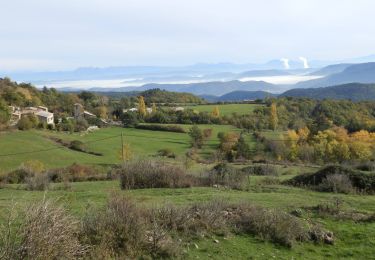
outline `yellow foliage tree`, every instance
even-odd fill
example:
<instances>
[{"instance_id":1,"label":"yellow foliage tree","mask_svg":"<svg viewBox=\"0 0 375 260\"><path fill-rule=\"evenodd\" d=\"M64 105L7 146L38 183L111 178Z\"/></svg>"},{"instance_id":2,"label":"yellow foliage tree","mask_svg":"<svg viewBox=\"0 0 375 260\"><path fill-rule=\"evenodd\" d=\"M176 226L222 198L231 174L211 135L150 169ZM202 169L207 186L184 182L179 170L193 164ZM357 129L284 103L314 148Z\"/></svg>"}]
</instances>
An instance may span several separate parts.
<instances>
[{"instance_id":1,"label":"yellow foliage tree","mask_svg":"<svg viewBox=\"0 0 375 260\"><path fill-rule=\"evenodd\" d=\"M212 114L213 117L219 117L220 115L220 111L218 106L215 106L211 114Z\"/></svg>"},{"instance_id":2,"label":"yellow foliage tree","mask_svg":"<svg viewBox=\"0 0 375 260\"><path fill-rule=\"evenodd\" d=\"M156 113L157 112L157 108L155 103L153 103L152 106L152 113Z\"/></svg>"},{"instance_id":3,"label":"yellow foliage tree","mask_svg":"<svg viewBox=\"0 0 375 260\"><path fill-rule=\"evenodd\" d=\"M144 98L143 96L139 96L138 99L138 112L141 116L145 116L147 112L146 110L146 106L145 103Z\"/></svg>"},{"instance_id":4,"label":"yellow foliage tree","mask_svg":"<svg viewBox=\"0 0 375 260\"><path fill-rule=\"evenodd\" d=\"M309 128L306 125L305 127L298 129L297 133L298 135L298 142L301 143L306 143L309 136L310 132Z\"/></svg>"},{"instance_id":5,"label":"yellow foliage tree","mask_svg":"<svg viewBox=\"0 0 375 260\"><path fill-rule=\"evenodd\" d=\"M273 103L271 104L270 117L270 125L271 129L275 131L277 129L278 123L277 107L275 103Z\"/></svg>"},{"instance_id":6,"label":"yellow foliage tree","mask_svg":"<svg viewBox=\"0 0 375 260\"><path fill-rule=\"evenodd\" d=\"M132 150L130 146L130 144L126 143L125 143L122 148L119 152L119 157L124 163L124 161L128 161L132 159L133 158L133 154Z\"/></svg>"},{"instance_id":7,"label":"yellow foliage tree","mask_svg":"<svg viewBox=\"0 0 375 260\"><path fill-rule=\"evenodd\" d=\"M297 145L299 138L299 136L295 130L288 130L284 139L285 141L286 146L288 147L290 151L288 156L290 160L296 160L298 155L298 145Z\"/></svg>"},{"instance_id":8,"label":"yellow foliage tree","mask_svg":"<svg viewBox=\"0 0 375 260\"><path fill-rule=\"evenodd\" d=\"M106 106L100 106L96 108L95 111L95 115L100 118L102 119L106 119L108 118L107 114L108 116L108 110Z\"/></svg>"},{"instance_id":9,"label":"yellow foliage tree","mask_svg":"<svg viewBox=\"0 0 375 260\"><path fill-rule=\"evenodd\" d=\"M30 160L28 161L27 161L22 164L22 168L23 168L28 171L39 174L40 173L41 173L45 170L45 166L41 161L35 160Z\"/></svg>"}]
</instances>

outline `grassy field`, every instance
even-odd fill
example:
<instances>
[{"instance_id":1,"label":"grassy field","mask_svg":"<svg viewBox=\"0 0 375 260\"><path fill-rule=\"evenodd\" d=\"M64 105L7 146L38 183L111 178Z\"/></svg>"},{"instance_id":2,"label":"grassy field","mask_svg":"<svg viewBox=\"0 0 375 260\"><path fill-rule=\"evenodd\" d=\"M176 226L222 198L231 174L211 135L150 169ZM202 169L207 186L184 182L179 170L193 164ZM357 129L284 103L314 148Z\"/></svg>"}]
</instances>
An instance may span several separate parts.
<instances>
[{"instance_id":1,"label":"grassy field","mask_svg":"<svg viewBox=\"0 0 375 260\"><path fill-rule=\"evenodd\" d=\"M220 112L221 116L227 115L231 115L232 113L236 113L239 115L248 114L250 113L256 108L263 106L264 105L258 104L221 104L223 105L218 105ZM196 110L200 112L212 112L214 108L217 105L198 105L194 106L186 106L189 108Z\"/></svg>"},{"instance_id":2,"label":"grassy field","mask_svg":"<svg viewBox=\"0 0 375 260\"><path fill-rule=\"evenodd\" d=\"M330 201L335 197L344 201L345 210L354 210L360 212L375 212L375 196L347 195L327 193L321 193L308 190L277 185L258 185L255 181L250 191L240 191L211 188L163 189L149 189L125 191L120 191L118 181L110 181L106 182L93 182L73 183L71 191L51 190L46 193L25 191L17 185L10 185L0 190L0 214L3 218L7 212L5 209L15 202L19 208L33 201L40 200L45 196L56 200L66 205L72 214L81 216L88 205L103 205L111 192L119 192L133 197L140 205L151 206L157 206L166 203L172 203L183 205L210 200L214 198L220 198L235 202L247 201L262 206L288 211L301 207L312 206ZM375 222L356 222L349 220L336 220L331 217L324 217L309 216L317 222L335 233L335 245L316 245L312 243L299 243L290 249L268 242L264 242L251 235L223 237L214 237L220 241L217 245L210 237L195 241L200 248L190 248L187 252L187 259L238 259L369 259L373 259L375 252Z\"/></svg>"},{"instance_id":3,"label":"grassy field","mask_svg":"<svg viewBox=\"0 0 375 260\"><path fill-rule=\"evenodd\" d=\"M123 133L124 142L128 143L132 152L135 157L154 156L159 149L169 148L178 156L183 156L190 147L190 139L187 133L178 133L158 131L143 130L130 128L105 128L89 134L72 134L47 131L17 131L5 133L0 133L0 171L5 172L16 168L23 162L29 160L39 160L46 164L47 167L59 167L69 165L76 162L83 164L112 164L120 162L121 139L120 135ZM217 136L217 132L240 131L240 130L228 125L200 125L200 129L212 128L213 132L212 136L204 146L200 153L201 157L206 157L216 149L219 142ZM90 151L103 154L103 156L96 156L81 152L71 150L51 140L51 137L60 138L64 140L78 140L87 143L87 149ZM186 125L182 125L186 130L192 126ZM31 153L31 151L47 150L41 152ZM251 138L247 138L251 142Z\"/></svg>"}]
</instances>

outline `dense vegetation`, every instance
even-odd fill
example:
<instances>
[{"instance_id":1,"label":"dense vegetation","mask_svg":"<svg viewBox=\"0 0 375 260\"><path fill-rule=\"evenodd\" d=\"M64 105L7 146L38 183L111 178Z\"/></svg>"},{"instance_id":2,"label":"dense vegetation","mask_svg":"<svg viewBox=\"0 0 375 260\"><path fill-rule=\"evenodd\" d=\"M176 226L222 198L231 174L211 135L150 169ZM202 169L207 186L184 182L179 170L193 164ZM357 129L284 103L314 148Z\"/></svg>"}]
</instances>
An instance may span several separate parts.
<instances>
[{"instance_id":1,"label":"dense vegetation","mask_svg":"<svg viewBox=\"0 0 375 260\"><path fill-rule=\"evenodd\" d=\"M296 89L292 89L285 92L280 96L291 97L300 97L316 99L344 99L356 101L375 100L375 85L371 84L349 83L349 84L320 88Z\"/></svg>"}]
</instances>

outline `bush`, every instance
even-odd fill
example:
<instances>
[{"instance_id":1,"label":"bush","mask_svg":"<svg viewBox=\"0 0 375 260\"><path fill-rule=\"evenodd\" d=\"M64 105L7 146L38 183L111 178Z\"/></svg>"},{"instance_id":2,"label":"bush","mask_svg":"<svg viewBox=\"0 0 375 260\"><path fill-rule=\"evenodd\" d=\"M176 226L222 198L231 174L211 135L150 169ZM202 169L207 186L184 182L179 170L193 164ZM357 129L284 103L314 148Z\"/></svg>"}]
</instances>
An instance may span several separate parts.
<instances>
[{"instance_id":1,"label":"bush","mask_svg":"<svg viewBox=\"0 0 375 260\"><path fill-rule=\"evenodd\" d=\"M352 169L337 165L331 165L333 166L328 166L312 174L306 174L298 175L284 183L297 186L310 186L316 188L324 181L327 182L327 177L330 175L344 175L348 177L353 188L360 191L368 193L375 193L375 173L363 173ZM343 176L340 181L344 181ZM337 182L337 177L335 177L335 178Z\"/></svg>"},{"instance_id":2,"label":"bush","mask_svg":"<svg viewBox=\"0 0 375 260\"><path fill-rule=\"evenodd\" d=\"M251 206L246 206L241 208L241 211L238 213L237 226L240 231L253 234L258 236L262 239L272 241L288 247L292 247L293 243L297 241L303 241L308 239L308 226L296 217L278 210L271 210L263 208Z\"/></svg>"},{"instance_id":3,"label":"bush","mask_svg":"<svg viewBox=\"0 0 375 260\"><path fill-rule=\"evenodd\" d=\"M93 212L88 211L83 220L82 227L82 239L87 243L95 247L91 255L95 258L117 258L122 256L126 256L133 258L140 255L140 253L145 243L145 222L143 213L132 200L124 196L112 194L107 203L103 211L97 210Z\"/></svg>"},{"instance_id":4,"label":"bush","mask_svg":"<svg viewBox=\"0 0 375 260\"><path fill-rule=\"evenodd\" d=\"M363 171L374 171L375 169L375 164L372 162L364 162L366 163L362 163L355 166L356 169Z\"/></svg>"},{"instance_id":5,"label":"bush","mask_svg":"<svg viewBox=\"0 0 375 260\"><path fill-rule=\"evenodd\" d=\"M197 178L187 174L185 170L178 166L170 165L163 163L154 162L152 161L143 160L139 161L135 161L124 164L120 169L116 170L116 174L120 176L120 184L122 189L156 188L183 188L190 187L194 185L199 183Z\"/></svg>"},{"instance_id":6,"label":"bush","mask_svg":"<svg viewBox=\"0 0 375 260\"><path fill-rule=\"evenodd\" d=\"M351 182L348 176L347 175L337 174L331 174L326 177L318 187L319 190L328 192L341 193L350 193L354 190Z\"/></svg>"},{"instance_id":7,"label":"bush","mask_svg":"<svg viewBox=\"0 0 375 260\"><path fill-rule=\"evenodd\" d=\"M55 202L42 200L42 202L36 203L29 206L22 215L21 224L17 228L18 239L12 241L13 245L11 247L14 251L10 254L17 259L75 259L83 256L88 248L81 244L78 239L78 222L66 212L64 208L57 206Z\"/></svg>"},{"instance_id":8,"label":"bush","mask_svg":"<svg viewBox=\"0 0 375 260\"><path fill-rule=\"evenodd\" d=\"M48 174L44 173L34 173L26 178L25 181L26 185L26 189L28 190L35 191L33 190L42 191L46 190L49 188L50 180Z\"/></svg>"},{"instance_id":9,"label":"bush","mask_svg":"<svg viewBox=\"0 0 375 260\"><path fill-rule=\"evenodd\" d=\"M237 189L243 189L245 184L246 184L246 180L247 174L246 174L239 170L226 164L222 163L217 165L209 172L209 183L212 185L222 185L230 188Z\"/></svg>"},{"instance_id":10,"label":"bush","mask_svg":"<svg viewBox=\"0 0 375 260\"><path fill-rule=\"evenodd\" d=\"M254 165L245 167L241 169L243 172L251 175L266 176L278 176L278 172L276 167L272 165L268 164L263 164L265 165Z\"/></svg>"},{"instance_id":11,"label":"bush","mask_svg":"<svg viewBox=\"0 0 375 260\"><path fill-rule=\"evenodd\" d=\"M176 156L171 149L167 148L163 149L161 149L158 151L158 155L164 157L172 158L176 158Z\"/></svg>"},{"instance_id":12,"label":"bush","mask_svg":"<svg viewBox=\"0 0 375 260\"><path fill-rule=\"evenodd\" d=\"M78 140L73 140L75 141L71 141L69 147L71 149L77 151L85 152L86 148L85 149L85 144L82 142Z\"/></svg>"},{"instance_id":13,"label":"bush","mask_svg":"<svg viewBox=\"0 0 375 260\"><path fill-rule=\"evenodd\" d=\"M156 131L164 131L182 133L186 133L186 132L181 126L175 125L168 125L150 124L140 124L135 127L135 128L140 129Z\"/></svg>"},{"instance_id":14,"label":"bush","mask_svg":"<svg viewBox=\"0 0 375 260\"><path fill-rule=\"evenodd\" d=\"M22 116L20 120L18 121L17 126L19 130L29 130L33 128L37 127L39 122L37 117L34 115L25 115L27 116Z\"/></svg>"},{"instance_id":15,"label":"bush","mask_svg":"<svg viewBox=\"0 0 375 260\"><path fill-rule=\"evenodd\" d=\"M50 170L48 172L49 177L52 182L63 182L68 181L73 182L88 181L107 180L111 178L105 174L99 171L100 170L91 166L83 165L82 165L74 163L74 164L65 168L56 169Z\"/></svg>"}]
</instances>

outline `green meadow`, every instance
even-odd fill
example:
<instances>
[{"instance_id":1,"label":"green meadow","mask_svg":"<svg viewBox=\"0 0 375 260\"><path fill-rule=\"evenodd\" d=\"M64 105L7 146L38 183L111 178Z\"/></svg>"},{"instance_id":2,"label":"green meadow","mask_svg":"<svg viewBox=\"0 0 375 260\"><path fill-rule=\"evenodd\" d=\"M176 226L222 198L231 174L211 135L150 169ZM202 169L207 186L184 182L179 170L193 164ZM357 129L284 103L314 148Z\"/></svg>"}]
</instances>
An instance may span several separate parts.
<instances>
[{"instance_id":1,"label":"green meadow","mask_svg":"<svg viewBox=\"0 0 375 260\"><path fill-rule=\"evenodd\" d=\"M212 112L215 107L215 106L219 106L220 115L224 116L227 115L227 116L231 115L235 113L239 115L249 114L255 109L264 105L260 104L219 104L221 105L204 105L188 106L186 107L201 112Z\"/></svg>"},{"instance_id":2,"label":"green meadow","mask_svg":"<svg viewBox=\"0 0 375 260\"><path fill-rule=\"evenodd\" d=\"M168 148L178 156L183 156L190 148L190 138L187 133L179 133L159 131L142 130L138 129L113 127L109 128L100 129L94 132L85 134L74 134L35 130L29 131L17 131L0 133L0 171L4 172L16 169L23 162L30 160L38 160L44 163L48 168L55 168L69 165L73 163L104 165L119 163L121 158L121 134L123 134L123 142L129 144L132 154L136 157L142 157L155 156L158 150ZM211 137L201 149L200 154L202 157L206 157L216 149L219 143L217 136L218 132L239 131L241 130L228 125L199 125L200 129L212 128L213 132ZM87 150L93 152L102 154L102 156L98 156L71 150L52 140L52 138L57 138L66 141L78 140L86 143ZM181 125L187 130L192 126L189 125ZM250 143L253 137L248 137Z\"/></svg>"}]
</instances>

